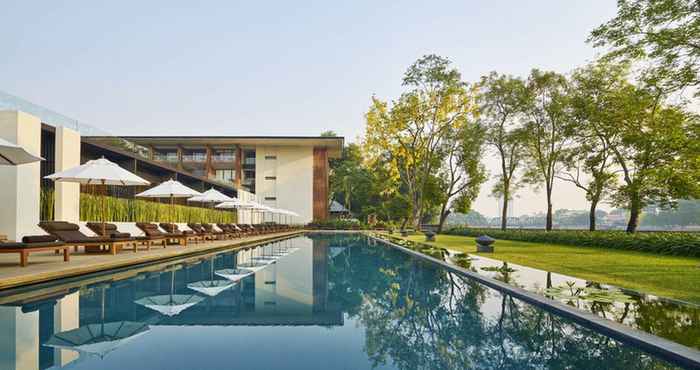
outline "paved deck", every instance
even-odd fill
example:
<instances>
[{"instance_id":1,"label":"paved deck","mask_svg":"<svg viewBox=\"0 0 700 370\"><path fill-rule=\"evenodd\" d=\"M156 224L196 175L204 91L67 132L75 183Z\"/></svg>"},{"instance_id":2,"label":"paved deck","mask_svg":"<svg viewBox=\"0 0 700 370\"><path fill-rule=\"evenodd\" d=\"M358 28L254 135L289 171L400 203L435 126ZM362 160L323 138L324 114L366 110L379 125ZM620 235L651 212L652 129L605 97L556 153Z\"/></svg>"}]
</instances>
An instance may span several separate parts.
<instances>
[{"instance_id":1,"label":"paved deck","mask_svg":"<svg viewBox=\"0 0 700 370\"><path fill-rule=\"evenodd\" d=\"M190 243L186 246L171 245L166 248L155 246L149 251L143 249L136 252L128 249L120 251L117 255L92 253L88 254L82 252L72 253L70 262L63 262L63 255L57 255L52 252L40 253L42 252L32 253L29 257L29 265L25 267L19 267L19 254L0 254L0 290L36 283L140 264L210 252L218 250L232 249L262 242L301 234L302 230L225 240L210 241L205 243Z\"/></svg>"}]
</instances>

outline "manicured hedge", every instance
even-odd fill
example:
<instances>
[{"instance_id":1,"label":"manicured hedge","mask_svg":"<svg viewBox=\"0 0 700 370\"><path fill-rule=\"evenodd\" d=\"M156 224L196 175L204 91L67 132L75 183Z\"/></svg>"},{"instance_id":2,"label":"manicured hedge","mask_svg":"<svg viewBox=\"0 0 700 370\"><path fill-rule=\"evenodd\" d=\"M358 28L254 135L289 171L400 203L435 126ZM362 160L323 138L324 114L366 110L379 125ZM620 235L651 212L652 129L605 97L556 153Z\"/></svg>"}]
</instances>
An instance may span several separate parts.
<instances>
[{"instance_id":1,"label":"manicured hedge","mask_svg":"<svg viewBox=\"0 0 700 370\"><path fill-rule=\"evenodd\" d=\"M458 227L447 230L445 234L476 237L485 234L497 239L578 246L622 249L672 255L700 257L700 233L686 232L640 232L632 234L621 231L601 231L567 230L556 230L547 232L543 230L536 230L514 229L504 231L497 229L487 229Z\"/></svg>"},{"instance_id":2,"label":"manicured hedge","mask_svg":"<svg viewBox=\"0 0 700 370\"><path fill-rule=\"evenodd\" d=\"M140 199L133 199L117 198L108 196L104 198L105 204L106 220L120 222L164 222L168 221L180 223L190 222L201 223L227 223L236 222L236 216L234 212L215 209L181 205L173 205ZM80 193L80 221L101 221L101 197L90 194Z\"/></svg>"},{"instance_id":3,"label":"manicured hedge","mask_svg":"<svg viewBox=\"0 0 700 370\"><path fill-rule=\"evenodd\" d=\"M310 229L321 230L359 230L367 228L357 220L345 219L330 219L328 220L315 220L307 224L306 228Z\"/></svg>"}]
</instances>

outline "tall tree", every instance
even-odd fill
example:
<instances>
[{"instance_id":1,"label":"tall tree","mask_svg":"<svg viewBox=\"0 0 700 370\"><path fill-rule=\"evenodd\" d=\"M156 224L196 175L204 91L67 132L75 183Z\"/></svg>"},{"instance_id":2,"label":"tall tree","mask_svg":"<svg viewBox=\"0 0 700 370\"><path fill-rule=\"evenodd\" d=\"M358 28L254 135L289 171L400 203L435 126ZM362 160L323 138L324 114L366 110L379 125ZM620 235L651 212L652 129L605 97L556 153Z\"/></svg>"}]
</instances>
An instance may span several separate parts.
<instances>
[{"instance_id":1,"label":"tall tree","mask_svg":"<svg viewBox=\"0 0 700 370\"><path fill-rule=\"evenodd\" d=\"M614 204L628 209L631 213L626 231L635 232L638 226L642 209L649 204L674 207L676 200L692 197L700 197L700 152L697 141L700 136L700 121L697 116L686 111L681 107L665 103L665 95L662 90L646 87L640 87L630 84L616 93L610 106L611 119L600 123L599 127L615 158L616 164L620 169L623 183L612 196Z\"/></svg>"},{"instance_id":2,"label":"tall tree","mask_svg":"<svg viewBox=\"0 0 700 370\"><path fill-rule=\"evenodd\" d=\"M527 121L523 128L521 137L525 145L527 166L525 177L526 181L537 186L544 186L547 202L546 231L552 230L553 222L553 210L552 195L555 179L562 166L565 152L569 139L567 132L570 116L568 109L567 82L565 77L553 72L543 72L535 69L531 73L527 81L528 101L525 107Z\"/></svg>"},{"instance_id":3,"label":"tall tree","mask_svg":"<svg viewBox=\"0 0 700 370\"><path fill-rule=\"evenodd\" d=\"M362 209L368 205L371 201L373 188L371 183L374 178L364 165L360 147L354 143L349 143L343 150L343 155L338 159L331 159L329 179L331 198L343 203L344 206L354 214L358 216L363 216Z\"/></svg>"},{"instance_id":4,"label":"tall tree","mask_svg":"<svg viewBox=\"0 0 700 370\"><path fill-rule=\"evenodd\" d=\"M403 85L409 89L390 105L374 97L366 118L365 151L374 161L381 160L391 167L391 173L403 183L412 206L413 213L411 217L414 225L418 227L425 210L426 200L426 189L435 176L442 161L441 155L444 142L455 127L460 127L467 123L467 117L475 110L472 95L456 69L451 68L449 60L435 55L428 55L421 58L408 68L403 80Z\"/></svg>"},{"instance_id":5,"label":"tall tree","mask_svg":"<svg viewBox=\"0 0 700 370\"><path fill-rule=\"evenodd\" d=\"M567 169L557 176L559 179L570 182L585 192L586 198L590 203L589 216L589 230L594 231L596 227L596 218L597 206L603 199L604 195L612 190L616 182L616 176L613 168L614 162L610 146L604 135L598 128L603 123L612 119L609 113L611 98L619 88L628 84L626 78L628 71L626 64L617 64L602 62L598 62L576 70L573 74L571 80L570 99L572 118L567 133L573 140L572 146L567 150L564 160Z\"/></svg>"},{"instance_id":6,"label":"tall tree","mask_svg":"<svg viewBox=\"0 0 700 370\"><path fill-rule=\"evenodd\" d=\"M484 131L482 127L474 123L470 123L460 127L446 140L443 150L445 158L439 171L438 178L440 212L439 215L438 232L442 231L446 219L452 209L462 213L468 213L472 203L479 193L481 185L487 178L485 169L481 161L483 155L484 139Z\"/></svg>"},{"instance_id":7,"label":"tall tree","mask_svg":"<svg viewBox=\"0 0 700 370\"><path fill-rule=\"evenodd\" d=\"M502 231L507 228L507 216L508 203L517 188L515 181L515 173L522 163L524 148L523 144L516 136L517 129L522 122L522 113L526 102L525 83L520 79L511 76L501 75L493 71L489 75L482 77L479 87L478 103L480 111L479 122L485 129L485 143L496 150L500 161L500 172L492 194L502 197L503 201L501 224Z\"/></svg>"},{"instance_id":8,"label":"tall tree","mask_svg":"<svg viewBox=\"0 0 700 370\"><path fill-rule=\"evenodd\" d=\"M700 83L700 2L696 0L618 0L618 11L616 17L593 30L588 40L596 46L608 48L609 52L606 57L610 59L642 61L648 62L646 77L659 82L667 91L680 89L686 87L697 87Z\"/></svg>"}]
</instances>

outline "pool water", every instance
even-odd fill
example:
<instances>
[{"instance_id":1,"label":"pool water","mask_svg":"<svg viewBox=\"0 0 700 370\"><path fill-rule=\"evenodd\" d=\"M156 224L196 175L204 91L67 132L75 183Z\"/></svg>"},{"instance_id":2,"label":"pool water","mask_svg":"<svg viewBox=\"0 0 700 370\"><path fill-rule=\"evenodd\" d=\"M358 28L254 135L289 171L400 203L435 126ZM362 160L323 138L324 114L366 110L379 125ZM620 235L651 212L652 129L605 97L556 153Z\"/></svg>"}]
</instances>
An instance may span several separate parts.
<instances>
[{"instance_id":1,"label":"pool water","mask_svg":"<svg viewBox=\"0 0 700 370\"><path fill-rule=\"evenodd\" d=\"M417 259L359 234L319 234L284 240L245 250L225 252L48 284L0 296L0 369L197 369L491 369L657 369L674 368L671 364L644 352L437 266Z\"/></svg>"}]
</instances>

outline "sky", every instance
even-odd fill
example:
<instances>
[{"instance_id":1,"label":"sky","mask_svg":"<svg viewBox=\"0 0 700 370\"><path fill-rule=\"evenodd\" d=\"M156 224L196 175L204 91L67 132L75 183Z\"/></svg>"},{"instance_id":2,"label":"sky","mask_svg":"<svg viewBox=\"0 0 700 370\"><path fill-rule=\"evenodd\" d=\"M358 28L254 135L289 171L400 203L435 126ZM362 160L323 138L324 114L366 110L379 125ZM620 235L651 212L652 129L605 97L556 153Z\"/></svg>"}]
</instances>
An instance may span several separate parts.
<instances>
[{"instance_id":1,"label":"sky","mask_svg":"<svg viewBox=\"0 0 700 370\"><path fill-rule=\"evenodd\" d=\"M401 78L407 67L422 55L434 53L449 58L467 81L476 81L491 70L525 77L533 67L565 73L594 59L598 52L584 41L594 27L615 16L614 0L564 1L360 1L342 2L316 1L245 2L225 1L121 1L117 2L4 0L0 17L0 89L117 135L316 135L330 129L356 143L364 132L364 116L373 94L389 101L402 93ZM584 194L571 185L559 182L554 189L554 208L586 209ZM544 194L525 188L514 201L515 215L545 211ZM492 217L498 213L497 199L489 197L491 183L485 184L473 208ZM497 162L490 154L483 159L494 175Z\"/></svg>"}]
</instances>

